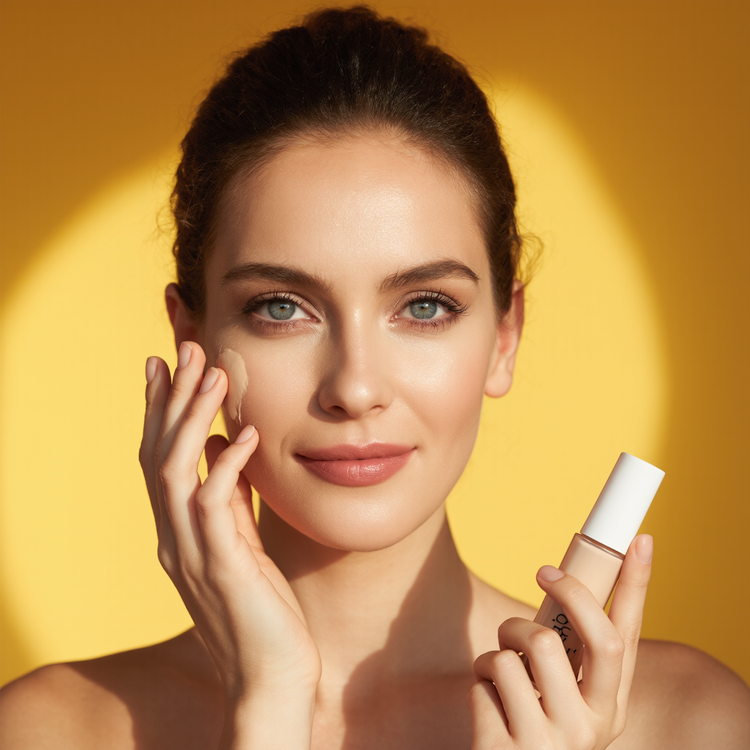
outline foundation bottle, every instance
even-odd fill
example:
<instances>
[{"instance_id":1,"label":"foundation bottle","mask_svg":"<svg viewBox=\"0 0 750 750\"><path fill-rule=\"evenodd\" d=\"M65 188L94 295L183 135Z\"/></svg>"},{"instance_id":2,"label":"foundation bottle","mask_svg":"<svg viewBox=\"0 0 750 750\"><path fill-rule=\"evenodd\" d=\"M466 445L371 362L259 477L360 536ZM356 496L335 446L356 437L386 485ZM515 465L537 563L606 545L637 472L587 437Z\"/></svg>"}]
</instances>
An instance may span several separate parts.
<instances>
[{"instance_id":1,"label":"foundation bottle","mask_svg":"<svg viewBox=\"0 0 750 750\"><path fill-rule=\"evenodd\" d=\"M588 588L602 607L606 605L615 587L627 549L636 535L664 475L663 471L627 453L621 453L598 499L580 532L575 535L559 567L561 571L576 578ZM573 670L579 679L584 646L560 605L547 595L534 619L536 623L552 628L558 633L564 645ZM530 675L528 660L524 655L523 660Z\"/></svg>"}]
</instances>

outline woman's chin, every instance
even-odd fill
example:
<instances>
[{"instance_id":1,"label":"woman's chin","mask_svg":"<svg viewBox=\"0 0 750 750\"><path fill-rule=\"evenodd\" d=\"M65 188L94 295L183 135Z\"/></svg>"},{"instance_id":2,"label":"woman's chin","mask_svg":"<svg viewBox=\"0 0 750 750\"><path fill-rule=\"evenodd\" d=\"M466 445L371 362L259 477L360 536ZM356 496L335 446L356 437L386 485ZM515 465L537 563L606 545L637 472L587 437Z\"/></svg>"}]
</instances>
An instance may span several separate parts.
<instances>
[{"instance_id":1,"label":"woman's chin","mask_svg":"<svg viewBox=\"0 0 750 750\"><path fill-rule=\"evenodd\" d=\"M421 514L413 503L407 511L403 502L404 494L399 501L391 495L383 497L350 495L347 499L338 494L319 502L294 501L288 494L282 493L283 501L278 503L273 496L266 495L259 488L264 504L275 518L262 519L261 528L268 522L275 526L281 522L280 527L273 532L293 536L301 535L320 545L337 550L353 552L373 552L394 546L415 532L442 507L442 501L437 500L428 507L423 507Z\"/></svg>"}]
</instances>

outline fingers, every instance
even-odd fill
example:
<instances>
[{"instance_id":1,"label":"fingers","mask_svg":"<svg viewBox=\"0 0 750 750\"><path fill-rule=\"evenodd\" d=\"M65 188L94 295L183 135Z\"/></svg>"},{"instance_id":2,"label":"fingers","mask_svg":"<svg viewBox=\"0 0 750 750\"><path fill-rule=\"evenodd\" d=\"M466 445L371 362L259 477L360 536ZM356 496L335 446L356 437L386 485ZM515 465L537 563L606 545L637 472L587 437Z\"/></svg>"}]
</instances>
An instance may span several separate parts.
<instances>
[{"instance_id":1,"label":"fingers","mask_svg":"<svg viewBox=\"0 0 750 750\"><path fill-rule=\"evenodd\" d=\"M252 488L245 475L240 471L237 483L231 498L230 503L238 530L253 548L262 550L263 546L258 530L252 502ZM229 444L228 440L220 435L211 435L206 443L205 450L209 473L220 454Z\"/></svg>"},{"instance_id":2,"label":"fingers","mask_svg":"<svg viewBox=\"0 0 750 750\"><path fill-rule=\"evenodd\" d=\"M168 366L164 361L157 357L150 357L146 364L146 406L144 420L143 436L139 452L139 459L144 475L158 531L161 524L162 511L157 494L157 482L155 460L155 448L161 429L163 415L170 389L170 374Z\"/></svg>"},{"instance_id":3,"label":"fingers","mask_svg":"<svg viewBox=\"0 0 750 750\"><path fill-rule=\"evenodd\" d=\"M232 515L231 501L237 489L237 476L230 488L222 480L232 476L232 470L227 474L226 467L239 460L241 469L254 447L232 448L223 460L215 478L202 487L196 470L213 421L227 392L228 384L226 373L212 366L203 376L205 356L200 346L193 342L182 342L178 357L178 365L171 384L167 365L156 357L147 361L147 400L143 439L140 454L159 534L160 558L169 568L178 554L186 559L200 555L204 550L204 541L198 513L222 501ZM216 514L211 512L207 531L213 534L213 543L237 543L237 524L232 517L232 526L215 527ZM251 499L249 486L243 476L242 488L236 500L241 511L243 495ZM244 532L253 537L246 512L241 518Z\"/></svg>"},{"instance_id":4,"label":"fingers","mask_svg":"<svg viewBox=\"0 0 750 750\"><path fill-rule=\"evenodd\" d=\"M178 357L178 365L171 383L169 369L165 362L157 357L150 357L146 364L147 387L143 437L139 454L139 459L143 469L157 525L157 530L161 528L165 509L163 505L157 473L161 473L163 460L171 448L174 433L189 402L197 391L201 380L205 357L200 346L192 342L183 342Z\"/></svg>"},{"instance_id":5,"label":"fingers","mask_svg":"<svg viewBox=\"0 0 750 750\"><path fill-rule=\"evenodd\" d=\"M175 490L179 490L178 481L188 481L192 483L212 425L228 389L228 379L224 371L211 366L199 384L196 394L183 404L181 398L175 395L174 386L168 402L160 438L161 444L157 449L157 455L161 452L162 464L161 475L170 479L171 484ZM171 444L167 447L170 420L179 415L179 420L172 429L173 434ZM173 414L168 414L171 407Z\"/></svg>"},{"instance_id":6,"label":"fingers","mask_svg":"<svg viewBox=\"0 0 750 750\"><path fill-rule=\"evenodd\" d=\"M467 699L471 717L473 737L477 739L472 745L472 750L488 750L502 747L509 743L508 721L496 689L491 680L480 679L470 689Z\"/></svg>"},{"instance_id":7,"label":"fingers","mask_svg":"<svg viewBox=\"0 0 750 750\"><path fill-rule=\"evenodd\" d=\"M536 686L542 696L542 707L544 712L550 719L563 725L575 720L575 707L580 699L580 692L566 652L560 637L554 630L523 618L513 617L503 622L498 630L498 641L503 653L507 652L516 655L521 651L528 659L533 673ZM532 686L524 668L525 683Z\"/></svg>"},{"instance_id":8,"label":"fingers","mask_svg":"<svg viewBox=\"0 0 750 750\"><path fill-rule=\"evenodd\" d=\"M240 547L251 542L239 529L232 503L235 498L241 503L246 504L253 522L251 498L243 497L243 492L251 490L247 485L241 490L238 484L242 478L241 471L258 444L258 433L252 425L248 425L240 432L235 442L227 447L212 459L207 479L196 495L196 509L207 558L221 565L236 555ZM246 509L243 518L245 532L250 535L254 542L257 535L246 529L249 522ZM255 561L254 555L244 555L243 559Z\"/></svg>"},{"instance_id":9,"label":"fingers","mask_svg":"<svg viewBox=\"0 0 750 750\"><path fill-rule=\"evenodd\" d=\"M215 368L210 368L204 377L202 373L205 357L200 346L192 342L183 342L180 348L178 364L165 408L161 427L154 453L157 470L157 493L175 537L180 556L195 557L203 552L203 544L198 525L195 496L201 485L198 473L198 465L212 423L219 410L228 386L226 374Z\"/></svg>"},{"instance_id":10,"label":"fingers","mask_svg":"<svg viewBox=\"0 0 750 750\"><path fill-rule=\"evenodd\" d=\"M518 654L511 649L483 653L474 661L474 671L477 679L493 683L503 712L497 712L497 702L493 700L496 707L496 722L495 731L500 732L501 726L518 742L522 745L537 735L540 725L546 725L546 718L529 678Z\"/></svg>"},{"instance_id":11,"label":"fingers","mask_svg":"<svg viewBox=\"0 0 750 750\"><path fill-rule=\"evenodd\" d=\"M197 394L202 381L205 362L205 355L202 349L197 343L184 341L180 347L178 357L178 364L174 374L172 385L164 412L161 428L156 448L157 463L161 463L170 451L177 430L187 409Z\"/></svg>"},{"instance_id":12,"label":"fingers","mask_svg":"<svg viewBox=\"0 0 750 750\"><path fill-rule=\"evenodd\" d=\"M580 685L581 692L588 705L597 712L607 711L616 699L621 679L624 648L623 639L589 589L573 576L563 574L559 577L562 572L550 566L544 566L537 576L538 583L553 600L561 605L573 629L585 646L584 653L584 677Z\"/></svg>"},{"instance_id":13,"label":"fingers","mask_svg":"<svg viewBox=\"0 0 750 750\"><path fill-rule=\"evenodd\" d=\"M624 644L623 673L618 699L622 704L626 704L633 678L646 596L651 573L653 552L653 538L649 535L639 535L632 541L625 559L609 612L609 618L621 636Z\"/></svg>"}]
</instances>

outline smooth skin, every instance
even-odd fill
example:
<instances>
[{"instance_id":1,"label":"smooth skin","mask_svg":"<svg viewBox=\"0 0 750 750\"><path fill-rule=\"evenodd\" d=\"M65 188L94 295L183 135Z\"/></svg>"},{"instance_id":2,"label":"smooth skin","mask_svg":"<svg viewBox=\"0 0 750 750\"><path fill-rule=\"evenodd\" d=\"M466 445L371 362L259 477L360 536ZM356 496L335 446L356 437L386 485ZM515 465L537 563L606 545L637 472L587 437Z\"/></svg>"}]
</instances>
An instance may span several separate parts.
<instances>
[{"instance_id":1,"label":"smooth skin","mask_svg":"<svg viewBox=\"0 0 750 750\"><path fill-rule=\"evenodd\" d=\"M500 323L494 313L488 263L470 192L459 176L427 154L381 131L330 142L301 141L289 145L258 175L230 185L206 271L207 312L199 325L192 320L173 285L165 293L180 355L174 376L159 357L147 361L146 415L140 456L159 536L159 559L182 597L197 627L162 644L87 661L43 667L4 688L0 700L0 746L7 748L204 748L498 749L744 748L750 745L750 692L736 675L703 653L675 644L638 641L651 564L652 538L638 536L628 551L608 617L580 582L545 565L536 577L541 589L561 603L586 644L582 681L576 682L558 636L533 622L534 610L491 588L468 572L458 556L445 516L445 498L466 464L475 440L483 396L500 397L510 389L523 318L523 288L515 284L512 308ZM399 473L378 485L344 489L309 473L293 456L306 448L377 440L408 445L416 450ZM226 347L241 354L250 377L238 420L231 420L225 404L229 380L216 361ZM274 279L236 272L251 263L284 266L319 277L321 286L277 272ZM477 280L443 265L433 278L402 277L404 270L450 260L472 270ZM282 327L271 315L273 294L293 295L294 315ZM208 431L223 403L230 443ZM427 295L436 302L434 326L414 314ZM527 653L542 697L538 698L517 652ZM202 484L196 470L204 446L210 471ZM260 524L253 515L251 483L260 495Z\"/></svg>"}]
</instances>

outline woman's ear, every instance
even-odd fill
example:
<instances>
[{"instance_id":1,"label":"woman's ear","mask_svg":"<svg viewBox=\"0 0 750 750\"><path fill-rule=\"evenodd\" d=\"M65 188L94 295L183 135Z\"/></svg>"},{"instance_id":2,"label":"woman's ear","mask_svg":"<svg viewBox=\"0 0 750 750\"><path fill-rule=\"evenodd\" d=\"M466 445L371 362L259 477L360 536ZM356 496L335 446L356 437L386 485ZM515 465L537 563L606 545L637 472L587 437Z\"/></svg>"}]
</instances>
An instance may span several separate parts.
<instances>
[{"instance_id":1,"label":"woman's ear","mask_svg":"<svg viewBox=\"0 0 750 750\"><path fill-rule=\"evenodd\" d=\"M516 357L524 320L524 294L525 288L522 282L516 278L513 284L511 306L503 320L497 323L496 337L486 383L485 394L491 397L500 397L505 395L511 387L515 365Z\"/></svg>"},{"instance_id":2,"label":"woman's ear","mask_svg":"<svg viewBox=\"0 0 750 750\"><path fill-rule=\"evenodd\" d=\"M199 331L189 311L181 297L179 289L175 283L169 283L165 290L165 298L167 309L174 332L176 349L179 351L180 344L184 341L194 341L200 344L199 337Z\"/></svg>"}]
</instances>

